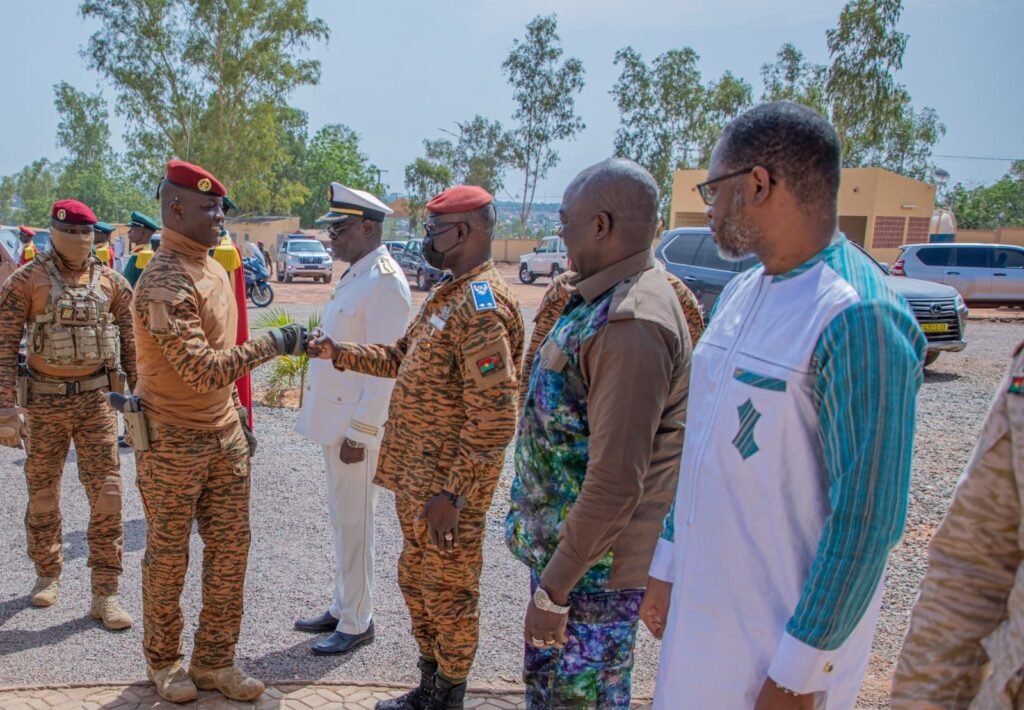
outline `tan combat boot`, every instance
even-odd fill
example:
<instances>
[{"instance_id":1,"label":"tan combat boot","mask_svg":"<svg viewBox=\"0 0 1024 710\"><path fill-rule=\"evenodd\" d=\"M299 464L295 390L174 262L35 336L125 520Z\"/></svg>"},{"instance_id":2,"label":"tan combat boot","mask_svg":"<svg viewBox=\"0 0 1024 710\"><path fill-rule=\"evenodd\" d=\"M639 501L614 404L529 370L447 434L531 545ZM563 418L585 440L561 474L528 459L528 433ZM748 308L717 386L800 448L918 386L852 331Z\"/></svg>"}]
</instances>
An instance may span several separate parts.
<instances>
[{"instance_id":1,"label":"tan combat boot","mask_svg":"<svg viewBox=\"0 0 1024 710\"><path fill-rule=\"evenodd\" d=\"M48 577L38 576L31 593L31 605L38 607L47 607L52 605L57 601L59 590L59 578L55 577Z\"/></svg>"},{"instance_id":2,"label":"tan combat boot","mask_svg":"<svg viewBox=\"0 0 1024 710\"><path fill-rule=\"evenodd\" d=\"M247 675L243 670L236 665L218 669L211 669L205 668L193 662L189 669L189 674L197 687L202 690L216 690L229 699L244 702L253 701L263 693L265 688L264 684L260 681Z\"/></svg>"},{"instance_id":3,"label":"tan combat boot","mask_svg":"<svg viewBox=\"0 0 1024 710\"><path fill-rule=\"evenodd\" d=\"M90 613L92 618L101 620L106 628L112 630L121 630L129 628L133 622L131 615L120 605L117 595L106 596L94 594L92 600Z\"/></svg>"},{"instance_id":4,"label":"tan combat boot","mask_svg":"<svg viewBox=\"0 0 1024 710\"><path fill-rule=\"evenodd\" d=\"M156 670L147 665L147 676L154 685L159 696L163 699L173 703L185 703L195 700L198 695L197 689L189 675L182 667L181 661L177 661L171 666L167 668Z\"/></svg>"}]
</instances>

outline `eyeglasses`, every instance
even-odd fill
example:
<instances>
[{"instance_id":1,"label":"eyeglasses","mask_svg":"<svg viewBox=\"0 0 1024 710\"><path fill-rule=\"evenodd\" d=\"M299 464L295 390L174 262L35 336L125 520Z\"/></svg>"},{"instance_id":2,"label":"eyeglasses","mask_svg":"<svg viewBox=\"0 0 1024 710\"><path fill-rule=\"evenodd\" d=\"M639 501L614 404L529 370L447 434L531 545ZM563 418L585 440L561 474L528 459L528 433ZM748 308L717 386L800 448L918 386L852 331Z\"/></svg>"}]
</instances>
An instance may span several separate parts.
<instances>
[{"instance_id":1,"label":"eyeglasses","mask_svg":"<svg viewBox=\"0 0 1024 710\"><path fill-rule=\"evenodd\" d=\"M740 176L749 173L758 166L754 165L740 170L735 171L701 183L697 184L696 188L705 205L711 206L714 201L716 192L709 187L713 184ZM774 179L770 177L770 183L774 184Z\"/></svg>"},{"instance_id":2,"label":"eyeglasses","mask_svg":"<svg viewBox=\"0 0 1024 710\"><path fill-rule=\"evenodd\" d=\"M460 224L468 224L464 222L458 221L457 222L445 223L425 224L424 229L425 235L434 239L452 230ZM437 229L441 227L445 229Z\"/></svg>"}]
</instances>

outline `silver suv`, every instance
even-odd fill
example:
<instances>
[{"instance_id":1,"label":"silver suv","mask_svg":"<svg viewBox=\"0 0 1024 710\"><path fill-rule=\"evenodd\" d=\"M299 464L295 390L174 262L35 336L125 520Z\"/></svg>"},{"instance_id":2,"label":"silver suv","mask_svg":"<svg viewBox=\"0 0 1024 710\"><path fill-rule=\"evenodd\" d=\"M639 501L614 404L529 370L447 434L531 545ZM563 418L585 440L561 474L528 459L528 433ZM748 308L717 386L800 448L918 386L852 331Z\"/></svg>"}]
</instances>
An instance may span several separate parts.
<instances>
[{"instance_id":1,"label":"silver suv","mask_svg":"<svg viewBox=\"0 0 1024 710\"><path fill-rule=\"evenodd\" d=\"M530 253L525 254L520 257L519 277L522 283L531 284L540 276L549 276L553 278L568 269L568 258L566 246L560 236L543 237L540 245Z\"/></svg>"},{"instance_id":2,"label":"silver suv","mask_svg":"<svg viewBox=\"0 0 1024 710\"><path fill-rule=\"evenodd\" d=\"M314 282L319 281L330 283L332 279L333 267L332 259L320 241L314 238L290 236L281 243L277 260L277 281L283 281L292 282L295 277L312 277Z\"/></svg>"},{"instance_id":3,"label":"silver suv","mask_svg":"<svg viewBox=\"0 0 1024 710\"><path fill-rule=\"evenodd\" d=\"M955 288L969 305L1024 305L1024 247L998 244L946 243L931 243L901 246L902 254L891 268L892 274L941 283Z\"/></svg>"}]
</instances>

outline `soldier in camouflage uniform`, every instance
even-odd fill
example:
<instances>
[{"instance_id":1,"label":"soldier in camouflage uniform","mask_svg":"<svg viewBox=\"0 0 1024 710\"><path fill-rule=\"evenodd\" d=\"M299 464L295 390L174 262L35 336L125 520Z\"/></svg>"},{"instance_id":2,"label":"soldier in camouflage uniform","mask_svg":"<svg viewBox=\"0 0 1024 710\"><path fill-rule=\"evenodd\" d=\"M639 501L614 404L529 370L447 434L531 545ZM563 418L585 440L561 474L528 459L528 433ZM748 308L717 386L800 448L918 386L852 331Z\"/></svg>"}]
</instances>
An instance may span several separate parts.
<instances>
[{"instance_id":1,"label":"soldier in camouflage uniform","mask_svg":"<svg viewBox=\"0 0 1024 710\"><path fill-rule=\"evenodd\" d=\"M525 333L518 305L490 258L495 215L490 194L478 187L456 186L429 201L424 256L433 266L453 272L433 288L415 320L395 346L336 344L325 337L311 342L309 355L333 359L334 367L397 380L391 399L390 417L382 444L376 483L395 492L396 507L405 540L397 572L420 653L421 686L401 697L377 704L380 710L461 708L478 640L478 598L486 515L502 468L505 450L515 432L517 382Z\"/></svg>"},{"instance_id":2,"label":"soldier in camouflage uniform","mask_svg":"<svg viewBox=\"0 0 1024 710\"><path fill-rule=\"evenodd\" d=\"M929 546L929 564L896 670L891 699L893 710L1019 710L1024 707L1024 561L1024 421L1024 341L1016 347L1009 371L1001 383L975 449L946 517Z\"/></svg>"},{"instance_id":3,"label":"soldier in camouflage uniform","mask_svg":"<svg viewBox=\"0 0 1024 710\"><path fill-rule=\"evenodd\" d=\"M572 269L561 273L553 279L542 299L534 318L531 336L523 361L522 377L520 379L519 406L521 412L524 406L534 359L540 347L560 317L571 295L567 287L577 275ZM692 344L695 346L704 329L704 319L699 301L690 289L677 277L666 271L665 275L676 294L683 312Z\"/></svg>"},{"instance_id":4,"label":"soldier in camouflage uniform","mask_svg":"<svg viewBox=\"0 0 1024 710\"><path fill-rule=\"evenodd\" d=\"M279 354L300 354L305 344L304 329L294 324L235 346L237 312L227 272L207 254L217 244L223 222L222 199L225 187L204 169L179 161L170 161L161 190L163 233L161 248L140 276L132 309L137 340L139 379L137 390L146 420L147 442L136 440L137 432L128 431L137 454L137 480L147 519L147 546L142 565L144 640L148 676L162 698L176 703L195 699L198 689L217 690L233 700L250 701L262 694L264 686L233 663L243 610L243 590L249 544L250 454L254 443L234 382L253 368ZM190 533L195 520L204 543L203 604L188 674L182 668L180 596L187 571Z\"/></svg>"},{"instance_id":5,"label":"soldier in camouflage uniform","mask_svg":"<svg viewBox=\"0 0 1024 710\"><path fill-rule=\"evenodd\" d=\"M92 569L92 615L111 629L129 628L133 621L118 603L118 580L122 571L123 534L116 416L104 400L104 391L123 390L125 372L130 386L136 384L135 353L130 311L131 289L124 278L91 256L95 216L85 204L65 199L53 205L51 226L52 252L43 253L11 275L0 291L0 444L27 449L25 468L30 503L25 518L29 554L39 576L30 596L33 606L48 607L57 601L63 559L59 499L62 473L71 441L75 443L79 476L90 502L88 566ZM27 370L19 373L18 360L20 343L26 324L28 328Z\"/></svg>"}]
</instances>

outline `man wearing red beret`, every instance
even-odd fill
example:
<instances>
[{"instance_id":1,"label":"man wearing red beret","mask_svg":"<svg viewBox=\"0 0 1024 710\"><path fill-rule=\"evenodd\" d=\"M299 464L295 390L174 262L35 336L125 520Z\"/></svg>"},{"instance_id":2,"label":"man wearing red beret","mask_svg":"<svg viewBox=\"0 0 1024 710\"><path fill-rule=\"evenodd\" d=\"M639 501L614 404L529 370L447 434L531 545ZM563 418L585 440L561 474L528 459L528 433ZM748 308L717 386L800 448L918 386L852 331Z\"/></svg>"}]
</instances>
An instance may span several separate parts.
<instances>
[{"instance_id":1,"label":"man wearing red beret","mask_svg":"<svg viewBox=\"0 0 1024 710\"><path fill-rule=\"evenodd\" d=\"M490 259L495 215L492 196L480 187L456 186L431 199L422 254L433 267L451 272L432 289L416 319L396 345L364 345L334 342L326 336L310 342L309 356L331 359L337 369L396 379L375 482L393 491L404 540L397 576L411 616L413 634L419 647L420 686L401 697L376 704L379 710L462 709L468 676L478 643L478 598L486 515L516 423L517 383L525 332L518 304Z\"/></svg>"},{"instance_id":2,"label":"man wearing red beret","mask_svg":"<svg viewBox=\"0 0 1024 710\"><path fill-rule=\"evenodd\" d=\"M175 703L196 699L198 689L217 690L230 699L249 702L261 695L265 685L235 666L234 657L243 611L243 590L249 544L250 456L256 446L234 382L278 354L301 355L306 342L305 329L293 324L235 346L237 310L228 273L207 254L218 242L223 222L224 186L212 175L196 165L171 160L160 190L163 223L161 246L139 278L132 309L138 346L139 381L136 389L145 417L145 437L130 432L137 462L137 480L147 517L147 546L142 565L144 638L147 673L162 698ZM194 519L204 542L203 603L188 674L182 667L180 596L187 571L190 534Z\"/></svg>"},{"instance_id":3,"label":"man wearing red beret","mask_svg":"<svg viewBox=\"0 0 1024 710\"><path fill-rule=\"evenodd\" d=\"M36 231L29 227L23 225L19 227L19 238L23 245L22 253L19 266L29 263L34 258L38 251L35 246L33 239L36 235Z\"/></svg>"},{"instance_id":4,"label":"man wearing red beret","mask_svg":"<svg viewBox=\"0 0 1024 710\"><path fill-rule=\"evenodd\" d=\"M92 569L92 615L111 629L126 629L133 619L118 603L118 580L122 570L123 530L121 512L121 487L116 416L104 400L104 391L123 392L125 377L133 388L136 382L135 351L130 309L131 289L125 279L92 256L94 214L86 205L72 199L55 202L51 214L52 251L37 254L33 261L13 274L0 291L0 445L27 449L25 468L29 499L26 521L28 552L36 567L37 581L29 599L34 606L45 607L57 602L62 564L60 496L61 477L71 441L76 446L79 476L90 502L88 566ZM18 355L24 326L28 325L28 365L19 372Z\"/></svg>"}]
</instances>

